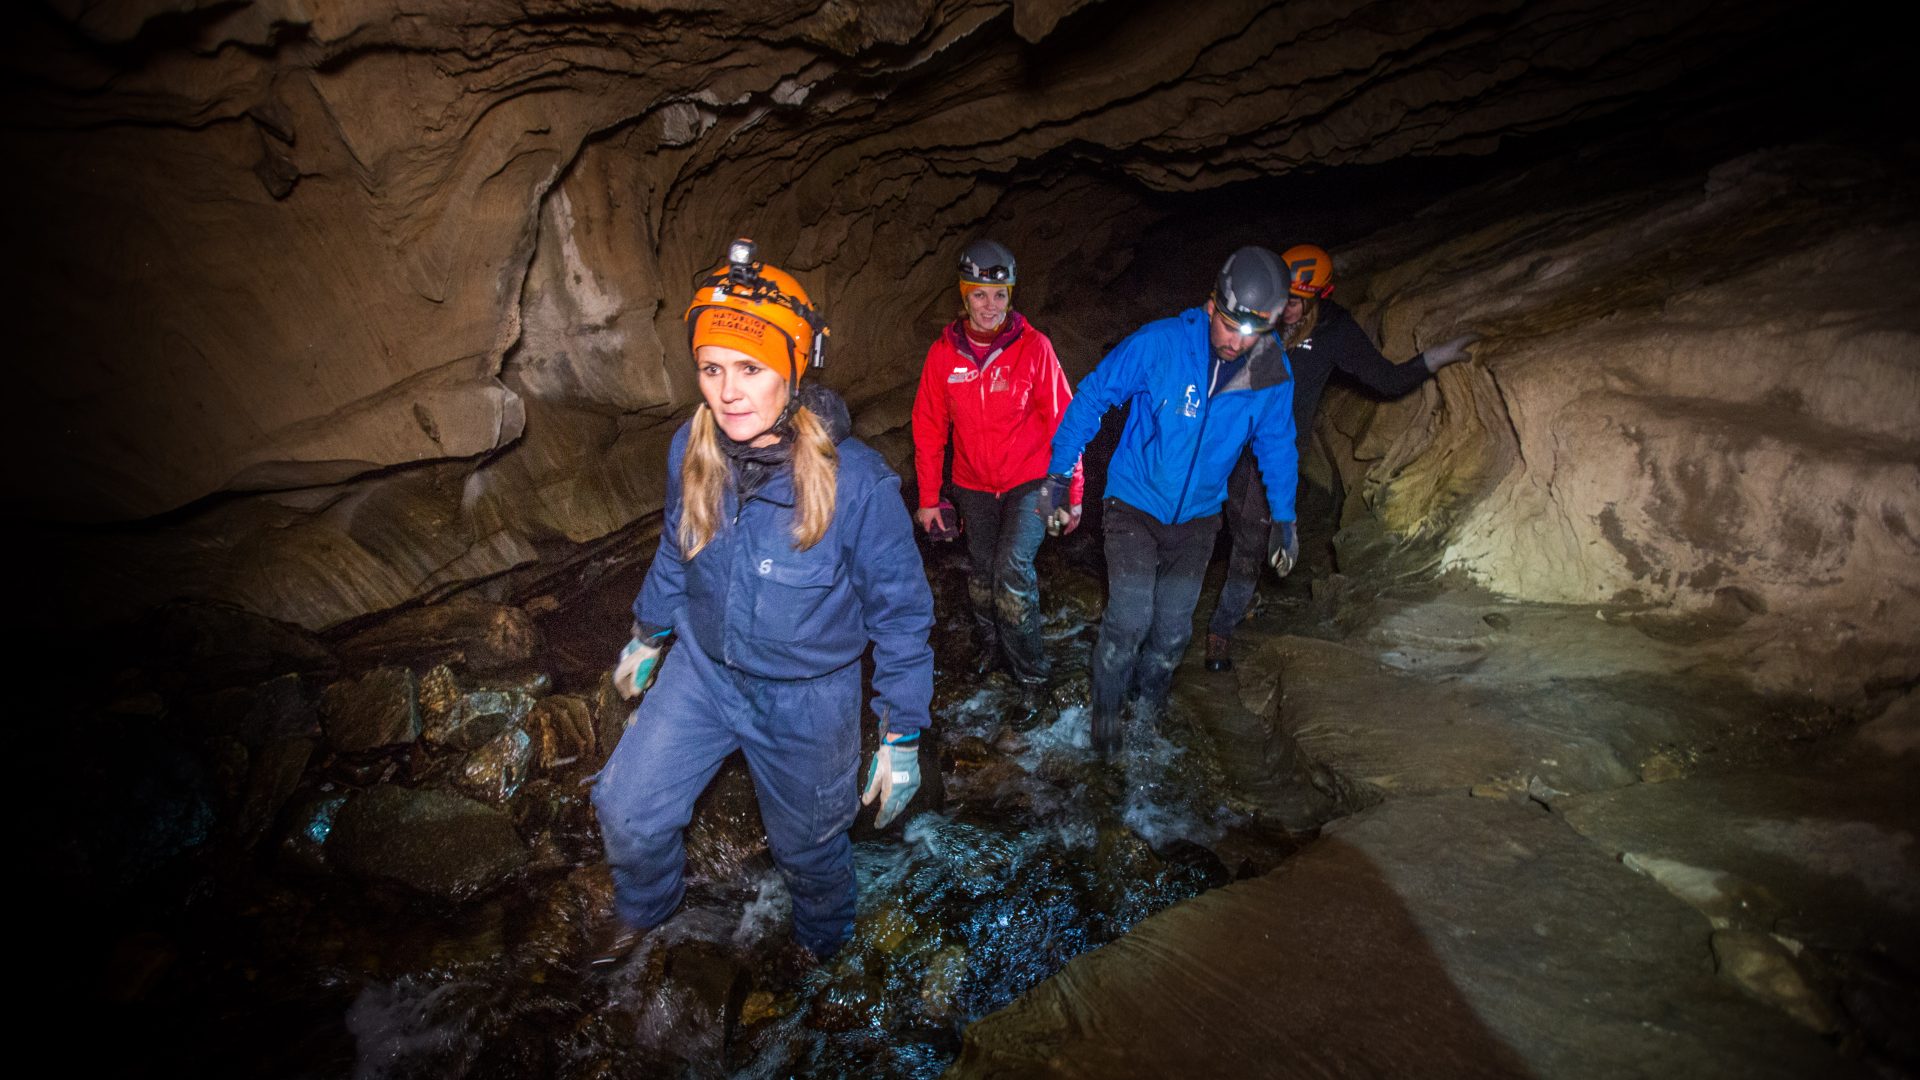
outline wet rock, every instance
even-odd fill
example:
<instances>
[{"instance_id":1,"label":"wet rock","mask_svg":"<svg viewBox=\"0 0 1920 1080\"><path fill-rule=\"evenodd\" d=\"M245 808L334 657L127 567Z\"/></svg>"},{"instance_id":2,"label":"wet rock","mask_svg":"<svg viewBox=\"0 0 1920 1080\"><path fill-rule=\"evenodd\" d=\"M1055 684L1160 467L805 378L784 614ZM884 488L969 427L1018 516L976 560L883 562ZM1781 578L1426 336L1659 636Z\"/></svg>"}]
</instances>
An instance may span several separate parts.
<instances>
[{"instance_id":1,"label":"wet rock","mask_svg":"<svg viewBox=\"0 0 1920 1080\"><path fill-rule=\"evenodd\" d=\"M806 1021L809 1026L822 1031L844 1033L864 1031L878 1033L884 1031L890 1012L884 979L866 973L863 965L848 965L837 970L815 998Z\"/></svg>"},{"instance_id":2,"label":"wet rock","mask_svg":"<svg viewBox=\"0 0 1920 1080\"><path fill-rule=\"evenodd\" d=\"M301 737L279 739L267 744L255 758L237 823L237 830L244 847L251 848L266 834L300 783L315 746L314 740Z\"/></svg>"},{"instance_id":3,"label":"wet rock","mask_svg":"<svg viewBox=\"0 0 1920 1080\"><path fill-rule=\"evenodd\" d=\"M1081 955L1018 1002L971 1025L951 1077L1029 1075L1096 1077L1295 1075L1568 1076L1656 1075L1793 1077L1856 1071L1817 1035L1702 972L1706 932L1697 914L1547 814L1508 802L1450 797L1392 799L1339 823L1275 872L1208 892L1149 918L1120 940Z\"/></svg>"},{"instance_id":4,"label":"wet rock","mask_svg":"<svg viewBox=\"0 0 1920 1080\"><path fill-rule=\"evenodd\" d=\"M327 845L327 861L342 871L370 880L391 883L442 900L462 902L496 887L524 866L529 855L506 815L486 805L448 793L385 785L355 794L337 814Z\"/></svg>"},{"instance_id":5,"label":"wet rock","mask_svg":"<svg viewBox=\"0 0 1920 1080\"><path fill-rule=\"evenodd\" d=\"M344 680L328 686L322 697L321 714L328 741L334 749L348 753L376 750L387 746L408 744L420 737L422 729L420 712L413 675L406 668L386 667L374 670L357 680Z\"/></svg>"},{"instance_id":6,"label":"wet rock","mask_svg":"<svg viewBox=\"0 0 1920 1080\"><path fill-rule=\"evenodd\" d=\"M951 1020L954 1016L956 993L968 973L968 953L965 946L955 944L942 949L929 959L920 986L919 993L922 1009L928 1018L936 1021Z\"/></svg>"},{"instance_id":7,"label":"wet rock","mask_svg":"<svg viewBox=\"0 0 1920 1080\"><path fill-rule=\"evenodd\" d=\"M84 752L71 758L72 773L64 780L78 796L57 803L62 817L52 839L60 844L59 869L87 882L88 891L117 897L122 889L139 890L185 865L187 857L212 839L220 796L208 766L195 747L177 740L170 732L146 723L102 721L63 734L76 737Z\"/></svg>"},{"instance_id":8,"label":"wet rock","mask_svg":"<svg viewBox=\"0 0 1920 1080\"><path fill-rule=\"evenodd\" d=\"M1714 933L1711 940L1716 969L1756 999L1781 1010L1815 1032L1828 1035L1841 1029L1840 1017L1825 995L1816 990L1804 966L1792 950L1773 935L1757 931L1722 930Z\"/></svg>"},{"instance_id":9,"label":"wet rock","mask_svg":"<svg viewBox=\"0 0 1920 1080\"><path fill-rule=\"evenodd\" d=\"M504 804L515 796L526 781L533 754L531 739L526 732L518 729L508 729L470 754L463 764L457 782L463 791L496 805Z\"/></svg>"},{"instance_id":10,"label":"wet rock","mask_svg":"<svg viewBox=\"0 0 1920 1080\"><path fill-rule=\"evenodd\" d=\"M712 943L692 940L668 949L664 969L665 992L681 1006L676 1011L678 1034L672 1045L675 1052L690 1062L724 1070L727 1044L736 1028L748 988L747 972L738 956Z\"/></svg>"},{"instance_id":11,"label":"wet rock","mask_svg":"<svg viewBox=\"0 0 1920 1080\"><path fill-rule=\"evenodd\" d=\"M602 678L590 700L597 749L594 758L594 768L601 767L616 746L621 736L632 721L636 708L635 703L622 699L614 688L610 678Z\"/></svg>"},{"instance_id":12,"label":"wet rock","mask_svg":"<svg viewBox=\"0 0 1920 1080\"><path fill-rule=\"evenodd\" d=\"M339 812L348 800L348 792L331 792L314 792L292 801L286 814L287 826L278 844L278 854L281 865L294 873L318 875L330 870L326 845L333 831Z\"/></svg>"},{"instance_id":13,"label":"wet rock","mask_svg":"<svg viewBox=\"0 0 1920 1080\"><path fill-rule=\"evenodd\" d=\"M403 611L339 643L339 652L344 662L357 666L401 663L422 667L437 663L462 664L475 672L500 672L531 667L541 641L533 618L521 609L462 598Z\"/></svg>"},{"instance_id":14,"label":"wet rock","mask_svg":"<svg viewBox=\"0 0 1920 1080\"><path fill-rule=\"evenodd\" d=\"M547 774L571 767L583 770L597 767L595 728L590 704L584 699L569 695L552 695L537 702L526 717L525 727L532 740L533 766L539 773Z\"/></svg>"},{"instance_id":15,"label":"wet rock","mask_svg":"<svg viewBox=\"0 0 1920 1080\"><path fill-rule=\"evenodd\" d=\"M424 739L432 747L471 751L496 738L509 728L518 726L534 706L534 692L521 686L487 687L463 690L449 666L439 665L421 679L420 700Z\"/></svg>"}]
</instances>

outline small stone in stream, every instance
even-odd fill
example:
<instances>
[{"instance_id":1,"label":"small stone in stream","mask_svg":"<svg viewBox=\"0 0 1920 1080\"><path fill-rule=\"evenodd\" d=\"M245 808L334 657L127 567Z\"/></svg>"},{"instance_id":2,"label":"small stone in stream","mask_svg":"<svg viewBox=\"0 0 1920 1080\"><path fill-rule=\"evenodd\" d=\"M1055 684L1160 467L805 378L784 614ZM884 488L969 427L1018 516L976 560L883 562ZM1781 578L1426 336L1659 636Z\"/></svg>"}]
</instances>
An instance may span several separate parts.
<instances>
[{"instance_id":1,"label":"small stone in stream","mask_svg":"<svg viewBox=\"0 0 1920 1080\"><path fill-rule=\"evenodd\" d=\"M937 1021L949 1019L953 1017L955 995L968 972L968 953L965 946L956 944L942 949L929 960L919 993L923 1011L929 1019Z\"/></svg>"},{"instance_id":2,"label":"small stone in stream","mask_svg":"<svg viewBox=\"0 0 1920 1080\"><path fill-rule=\"evenodd\" d=\"M411 609L394 616L340 644L341 657L349 663L359 665L398 663L418 664L459 662L476 671L505 671L530 665L539 648L539 635L533 619L522 609L464 599Z\"/></svg>"},{"instance_id":3,"label":"small stone in stream","mask_svg":"<svg viewBox=\"0 0 1920 1080\"><path fill-rule=\"evenodd\" d=\"M534 768L543 775L567 767L584 767L595 759L596 738L591 708L586 700L570 695L552 695L537 702L527 716L525 726L532 740Z\"/></svg>"},{"instance_id":4,"label":"small stone in stream","mask_svg":"<svg viewBox=\"0 0 1920 1080\"><path fill-rule=\"evenodd\" d=\"M463 764L458 784L466 792L496 805L505 803L518 793L527 778L532 755L531 739L526 732L518 729L507 729L472 753Z\"/></svg>"},{"instance_id":5,"label":"small stone in stream","mask_svg":"<svg viewBox=\"0 0 1920 1080\"><path fill-rule=\"evenodd\" d=\"M1511 619L1504 614L1497 612L1491 612L1482 616L1482 621L1491 628L1502 630L1510 629Z\"/></svg>"},{"instance_id":6,"label":"small stone in stream","mask_svg":"<svg viewBox=\"0 0 1920 1080\"><path fill-rule=\"evenodd\" d=\"M411 743L421 735L421 724L413 675L405 668L387 667L374 670L357 680L342 680L327 687L322 697L321 714L328 742L337 750L348 753L368 751L388 746Z\"/></svg>"},{"instance_id":7,"label":"small stone in stream","mask_svg":"<svg viewBox=\"0 0 1920 1080\"><path fill-rule=\"evenodd\" d=\"M499 810L450 793L385 785L355 794L337 814L327 845L327 860L337 868L366 880L388 882L445 901L462 901L478 896L502 883L525 865L529 855L508 817Z\"/></svg>"},{"instance_id":8,"label":"small stone in stream","mask_svg":"<svg viewBox=\"0 0 1920 1080\"><path fill-rule=\"evenodd\" d=\"M1712 935L1711 942L1717 970L1751 996L1777 1008L1817 1033L1830 1034L1841 1028L1840 1015L1826 997L1815 989L1801 960L1770 933L1746 930L1719 930Z\"/></svg>"},{"instance_id":9,"label":"small stone in stream","mask_svg":"<svg viewBox=\"0 0 1920 1080\"><path fill-rule=\"evenodd\" d=\"M815 999L807 1021L809 1027L828 1032L886 1031L889 1015L883 980L868 976L860 966L849 966L837 972L822 989Z\"/></svg>"}]
</instances>

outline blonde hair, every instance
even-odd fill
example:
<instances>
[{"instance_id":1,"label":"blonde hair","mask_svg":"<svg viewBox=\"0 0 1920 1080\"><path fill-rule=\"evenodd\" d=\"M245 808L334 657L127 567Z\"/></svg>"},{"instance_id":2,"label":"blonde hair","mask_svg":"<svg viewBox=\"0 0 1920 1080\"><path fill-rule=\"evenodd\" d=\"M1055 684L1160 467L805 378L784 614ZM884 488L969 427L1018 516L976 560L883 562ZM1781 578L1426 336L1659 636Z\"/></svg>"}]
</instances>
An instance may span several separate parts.
<instances>
[{"instance_id":1,"label":"blonde hair","mask_svg":"<svg viewBox=\"0 0 1920 1080\"><path fill-rule=\"evenodd\" d=\"M695 412L682 468L682 514L678 537L684 559L691 559L711 541L722 525L725 486L731 481L730 463L719 443L718 425L704 403ZM836 501L837 449L823 422L805 406L798 406L791 416L795 500L793 537L796 550L808 550L822 539L833 517Z\"/></svg>"},{"instance_id":2,"label":"blonde hair","mask_svg":"<svg viewBox=\"0 0 1920 1080\"><path fill-rule=\"evenodd\" d=\"M1311 336L1316 326L1319 300L1315 297L1302 299L1303 312L1301 319L1290 327L1286 328L1283 338L1283 346L1292 349Z\"/></svg>"}]
</instances>

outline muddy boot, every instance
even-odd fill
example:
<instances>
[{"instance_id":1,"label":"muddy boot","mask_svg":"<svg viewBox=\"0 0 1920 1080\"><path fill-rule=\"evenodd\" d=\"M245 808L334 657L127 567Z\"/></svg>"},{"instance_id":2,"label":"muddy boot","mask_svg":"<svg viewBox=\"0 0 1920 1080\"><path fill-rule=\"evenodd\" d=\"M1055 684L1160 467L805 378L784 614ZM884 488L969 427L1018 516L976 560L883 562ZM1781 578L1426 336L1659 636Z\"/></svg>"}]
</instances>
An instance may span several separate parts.
<instances>
[{"instance_id":1,"label":"muddy boot","mask_svg":"<svg viewBox=\"0 0 1920 1080\"><path fill-rule=\"evenodd\" d=\"M1233 670L1233 661L1231 655L1231 638L1211 632L1206 636L1205 667L1208 672L1225 672Z\"/></svg>"},{"instance_id":2,"label":"muddy boot","mask_svg":"<svg viewBox=\"0 0 1920 1080\"><path fill-rule=\"evenodd\" d=\"M1092 713L1091 735L1092 748L1098 756L1104 760L1111 760L1117 757L1121 748L1120 724L1118 714L1104 714L1097 709Z\"/></svg>"},{"instance_id":3,"label":"muddy boot","mask_svg":"<svg viewBox=\"0 0 1920 1080\"><path fill-rule=\"evenodd\" d=\"M580 966L586 972L609 970L626 958L647 932L643 929L632 927L616 915L609 914L594 929L588 940Z\"/></svg>"},{"instance_id":4,"label":"muddy boot","mask_svg":"<svg viewBox=\"0 0 1920 1080\"><path fill-rule=\"evenodd\" d=\"M997 633L991 628L982 630L977 624L972 639L974 658L972 671L982 677L989 675L1001 666L1000 648Z\"/></svg>"}]
</instances>

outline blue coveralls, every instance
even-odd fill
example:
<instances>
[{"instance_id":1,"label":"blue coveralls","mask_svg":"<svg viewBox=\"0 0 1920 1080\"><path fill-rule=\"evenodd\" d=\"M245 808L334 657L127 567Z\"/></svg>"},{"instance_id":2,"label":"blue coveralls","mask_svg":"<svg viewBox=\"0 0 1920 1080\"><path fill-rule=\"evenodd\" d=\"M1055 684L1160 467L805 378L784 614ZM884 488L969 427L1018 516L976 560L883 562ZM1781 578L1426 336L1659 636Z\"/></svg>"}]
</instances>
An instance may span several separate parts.
<instances>
[{"instance_id":1,"label":"blue coveralls","mask_svg":"<svg viewBox=\"0 0 1920 1080\"><path fill-rule=\"evenodd\" d=\"M1053 439L1048 473L1065 476L1098 429L1105 411L1125 402L1131 409L1108 470L1104 531L1109 573L1109 599L1091 665L1095 736L1110 729L1128 692L1136 691L1155 709L1165 701L1173 670L1192 635L1192 620L1232 469L1244 448L1251 447L1268 491L1273 519L1291 521L1298 461L1293 423L1291 366L1277 334L1228 373L1211 355L1208 313L1203 306L1146 325L1116 346L1078 386Z\"/></svg>"},{"instance_id":2,"label":"blue coveralls","mask_svg":"<svg viewBox=\"0 0 1920 1080\"><path fill-rule=\"evenodd\" d=\"M684 833L695 800L733 749L744 751L774 857L792 896L795 938L819 957L831 955L851 933L856 908L849 830L857 810L861 657L870 641L874 651L874 708L897 733L925 728L932 688L932 600L897 477L874 450L852 437L840 441L835 514L823 539L803 552L792 541L794 491L790 466L783 468L741 504L728 489L722 528L694 558L683 559L678 536L682 505L681 468L690 429L682 427L669 451L667 504L660 545L633 609L639 623L674 627L677 641L596 784L593 796L614 878L617 914L636 928L656 925L674 913L684 895Z\"/></svg>"}]
</instances>

